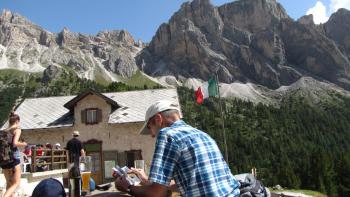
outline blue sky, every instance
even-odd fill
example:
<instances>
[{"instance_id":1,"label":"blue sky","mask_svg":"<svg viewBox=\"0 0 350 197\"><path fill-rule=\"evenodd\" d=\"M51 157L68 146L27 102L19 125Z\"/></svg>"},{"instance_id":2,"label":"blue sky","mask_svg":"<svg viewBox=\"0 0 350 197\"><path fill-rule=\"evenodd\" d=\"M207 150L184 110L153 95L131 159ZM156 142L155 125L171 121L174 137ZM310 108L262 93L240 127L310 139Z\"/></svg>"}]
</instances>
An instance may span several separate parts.
<instances>
[{"instance_id":1,"label":"blue sky","mask_svg":"<svg viewBox=\"0 0 350 197\"><path fill-rule=\"evenodd\" d=\"M95 35L99 31L103 30L124 29L129 31L135 39L139 39L149 42L161 23L168 21L175 11L179 9L181 4L187 0L1 0L0 9L7 9L18 13L24 16L36 24L51 32L60 32L65 26L72 31ZM315 20L325 21L337 6L350 8L350 0L276 0L282 4L292 18L296 19L306 14L307 12L316 15ZM232 2L234 0L210 0L215 5L221 5L228 2Z\"/></svg>"}]
</instances>

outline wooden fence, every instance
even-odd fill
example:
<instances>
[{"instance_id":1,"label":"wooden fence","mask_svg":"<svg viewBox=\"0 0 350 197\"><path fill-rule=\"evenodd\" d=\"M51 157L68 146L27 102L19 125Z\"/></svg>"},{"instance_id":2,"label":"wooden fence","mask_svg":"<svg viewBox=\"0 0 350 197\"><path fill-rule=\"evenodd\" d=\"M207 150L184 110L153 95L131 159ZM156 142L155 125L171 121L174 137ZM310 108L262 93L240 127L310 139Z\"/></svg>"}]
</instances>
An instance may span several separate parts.
<instances>
[{"instance_id":1,"label":"wooden fence","mask_svg":"<svg viewBox=\"0 0 350 197\"><path fill-rule=\"evenodd\" d=\"M31 172L43 171L60 169L67 168L68 168L68 162L69 160L68 155L68 151L63 149L62 150L54 149L42 149L38 150L37 148L33 148L32 150L31 163ZM38 155L38 152L40 152L43 154Z\"/></svg>"}]
</instances>

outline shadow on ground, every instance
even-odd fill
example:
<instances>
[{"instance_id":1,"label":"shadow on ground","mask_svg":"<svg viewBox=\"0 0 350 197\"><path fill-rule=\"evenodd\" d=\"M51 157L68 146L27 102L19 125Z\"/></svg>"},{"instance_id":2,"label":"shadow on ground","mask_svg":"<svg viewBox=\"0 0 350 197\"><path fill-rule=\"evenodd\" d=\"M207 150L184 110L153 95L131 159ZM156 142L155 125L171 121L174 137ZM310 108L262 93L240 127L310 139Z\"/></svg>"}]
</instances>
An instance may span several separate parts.
<instances>
[{"instance_id":1,"label":"shadow on ground","mask_svg":"<svg viewBox=\"0 0 350 197\"><path fill-rule=\"evenodd\" d=\"M122 192L105 192L103 193L95 194L87 196L88 197L130 197L130 195L128 195Z\"/></svg>"}]
</instances>

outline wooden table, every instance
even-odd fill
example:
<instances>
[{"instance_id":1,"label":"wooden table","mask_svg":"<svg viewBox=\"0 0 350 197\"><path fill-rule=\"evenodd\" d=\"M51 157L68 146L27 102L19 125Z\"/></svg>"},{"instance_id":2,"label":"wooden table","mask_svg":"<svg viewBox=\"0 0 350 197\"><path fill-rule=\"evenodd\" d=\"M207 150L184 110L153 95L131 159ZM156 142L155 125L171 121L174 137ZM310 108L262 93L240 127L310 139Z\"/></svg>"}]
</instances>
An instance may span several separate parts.
<instances>
[{"instance_id":1,"label":"wooden table","mask_svg":"<svg viewBox=\"0 0 350 197\"><path fill-rule=\"evenodd\" d=\"M117 190L115 187L114 182L113 182L111 187L110 189L106 191L102 191L96 190L91 193L85 197L128 197L132 196L128 194ZM175 192L173 192L170 197L180 197L180 194Z\"/></svg>"},{"instance_id":2,"label":"wooden table","mask_svg":"<svg viewBox=\"0 0 350 197\"><path fill-rule=\"evenodd\" d=\"M85 196L88 197L130 197L130 195L126 193L119 191L115 188L114 182L110 184L112 184L112 185L110 189L106 191L102 191L96 190Z\"/></svg>"}]
</instances>

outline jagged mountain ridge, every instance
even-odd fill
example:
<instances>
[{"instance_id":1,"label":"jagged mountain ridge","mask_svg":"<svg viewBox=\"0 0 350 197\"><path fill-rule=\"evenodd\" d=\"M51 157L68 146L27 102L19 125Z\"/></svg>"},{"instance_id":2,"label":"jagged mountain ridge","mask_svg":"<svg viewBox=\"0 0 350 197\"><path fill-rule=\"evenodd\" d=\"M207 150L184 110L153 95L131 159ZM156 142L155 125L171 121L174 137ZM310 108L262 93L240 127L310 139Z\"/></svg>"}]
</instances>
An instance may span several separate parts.
<instances>
[{"instance_id":1,"label":"jagged mountain ridge","mask_svg":"<svg viewBox=\"0 0 350 197\"><path fill-rule=\"evenodd\" d=\"M350 35L350 29L335 21L342 21L349 25L348 20L341 20L350 13L348 10L342 9L335 13L325 25L316 25L306 17L296 21L291 19L281 5L274 0L240 0L217 7L213 6L209 0L195 0L183 4L178 12L174 14L168 23L162 24L149 45L137 59L146 62L144 69L146 73L155 76L174 75L177 79L198 78L206 80L218 69L219 78L226 83L231 83L235 81L249 82L263 85L274 89L284 85L289 85L295 82L303 76L311 76L317 79L329 81L350 90L350 67L347 41L344 47L342 40L338 41L339 35ZM339 33L334 34L332 30L336 28Z\"/></svg>"},{"instance_id":2,"label":"jagged mountain ridge","mask_svg":"<svg viewBox=\"0 0 350 197\"><path fill-rule=\"evenodd\" d=\"M161 84L180 85L195 88L214 74L218 67L219 80L224 83L224 96L236 96L258 101L265 101L265 96L261 97L260 94L271 96L268 89L256 87L263 86L273 89L298 83L304 77L312 77L320 81L331 82L349 90L349 51L350 20L345 20L350 14L349 10L341 9L332 15L329 21L322 25L315 25L311 16L305 16L296 21L292 20L281 5L274 0L240 0L217 7L213 6L209 0L195 0L183 4L167 23L161 25L147 48L142 42L136 43L130 34L124 30L107 31L101 32L94 36L71 32L65 28L59 33L51 33L32 23L20 15L5 10L0 17L0 68L13 68L33 72L44 72L45 82L58 75L62 67L67 67L74 70L79 76L93 80L101 76L108 81L118 80L118 76L130 77L139 69ZM257 97L245 96L232 89L240 87L259 94Z\"/></svg>"},{"instance_id":3,"label":"jagged mountain ridge","mask_svg":"<svg viewBox=\"0 0 350 197\"><path fill-rule=\"evenodd\" d=\"M126 30L104 31L100 32L95 36L81 34L72 32L65 28L59 33L51 33L34 24L18 14L5 10L0 17L0 68L12 68L32 72L41 72L50 66L61 68L68 67L72 69L81 77L94 80L97 77L103 78L108 81L114 81L118 80L118 76L125 77L131 77L138 69L134 58L139 51L143 48L142 42L136 43L131 35Z\"/></svg>"}]
</instances>

